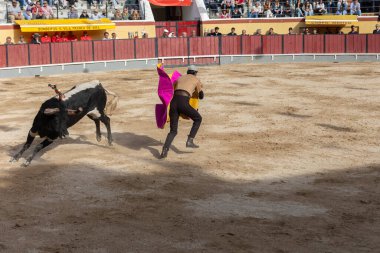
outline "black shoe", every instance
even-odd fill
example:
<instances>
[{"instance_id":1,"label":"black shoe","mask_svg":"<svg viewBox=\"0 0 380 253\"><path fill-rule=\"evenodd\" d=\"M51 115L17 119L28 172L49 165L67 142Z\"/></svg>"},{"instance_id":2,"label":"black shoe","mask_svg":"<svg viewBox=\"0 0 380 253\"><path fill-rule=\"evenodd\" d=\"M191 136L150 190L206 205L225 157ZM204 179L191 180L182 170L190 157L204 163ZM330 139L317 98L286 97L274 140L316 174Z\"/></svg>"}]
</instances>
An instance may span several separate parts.
<instances>
[{"instance_id":1,"label":"black shoe","mask_svg":"<svg viewBox=\"0 0 380 253\"><path fill-rule=\"evenodd\" d=\"M200 147L193 142L194 138L189 137L186 143L186 147L191 148L198 148Z\"/></svg>"},{"instance_id":2,"label":"black shoe","mask_svg":"<svg viewBox=\"0 0 380 253\"><path fill-rule=\"evenodd\" d=\"M162 152L160 156L160 159L162 159L166 158L168 154L169 148L165 148L165 146L162 150Z\"/></svg>"}]
</instances>

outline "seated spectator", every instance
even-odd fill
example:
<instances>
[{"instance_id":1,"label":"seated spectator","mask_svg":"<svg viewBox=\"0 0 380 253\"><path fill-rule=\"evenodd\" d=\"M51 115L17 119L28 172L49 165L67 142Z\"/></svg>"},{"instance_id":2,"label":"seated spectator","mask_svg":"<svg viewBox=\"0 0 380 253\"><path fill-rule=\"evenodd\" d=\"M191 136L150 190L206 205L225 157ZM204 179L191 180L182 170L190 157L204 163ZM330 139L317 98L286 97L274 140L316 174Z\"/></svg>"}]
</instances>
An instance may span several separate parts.
<instances>
[{"instance_id":1,"label":"seated spectator","mask_svg":"<svg viewBox=\"0 0 380 253\"><path fill-rule=\"evenodd\" d=\"M102 18L102 16L103 15L99 14L98 10L95 9L93 12L92 16L91 17L92 20L100 20L98 19Z\"/></svg>"},{"instance_id":2,"label":"seated spectator","mask_svg":"<svg viewBox=\"0 0 380 253\"><path fill-rule=\"evenodd\" d=\"M31 42L31 44L41 44L40 37L41 36L37 33L33 34Z\"/></svg>"},{"instance_id":3,"label":"seated spectator","mask_svg":"<svg viewBox=\"0 0 380 253\"><path fill-rule=\"evenodd\" d=\"M351 27L351 31L347 34L358 34L358 32L356 30L354 25L352 25Z\"/></svg>"},{"instance_id":4,"label":"seated spectator","mask_svg":"<svg viewBox=\"0 0 380 253\"><path fill-rule=\"evenodd\" d=\"M117 39L117 35L114 31L111 35L111 39L115 39L113 40Z\"/></svg>"},{"instance_id":5,"label":"seated spectator","mask_svg":"<svg viewBox=\"0 0 380 253\"><path fill-rule=\"evenodd\" d=\"M313 35L317 35L318 33L317 29L315 28L314 28L312 33Z\"/></svg>"},{"instance_id":6,"label":"seated spectator","mask_svg":"<svg viewBox=\"0 0 380 253\"><path fill-rule=\"evenodd\" d=\"M274 32L274 28L270 28L267 33L267 35L276 35L278 34Z\"/></svg>"},{"instance_id":7,"label":"seated spectator","mask_svg":"<svg viewBox=\"0 0 380 253\"><path fill-rule=\"evenodd\" d=\"M48 5L47 1L44 1L43 3L43 7L41 8L43 12L43 15L45 19L50 19L54 18L54 16L52 8Z\"/></svg>"},{"instance_id":8,"label":"seated spectator","mask_svg":"<svg viewBox=\"0 0 380 253\"><path fill-rule=\"evenodd\" d=\"M182 32L181 36L179 37L186 38L187 37L187 33L186 32Z\"/></svg>"},{"instance_id":9,"label":"seated spectator","mask_svg":"<svg viewBox=\"0 0 380 253\"><path fill-rule=\"evenodd\" d=\"M304 14L305 18L307 16L312 16L313 14L313 10L312 6L309 2L306 2L305 6L304 4Z\"/></svg>"},{"instance_id":10,"label":"seated spectator","mask_svg":"<svg viewBox=\"0 0 380 253\"><path fill-rule=\"evenodd\" d=\"M251 11L248 16L250 18L258 18L263 12L263 10L260 2L258 0L256 3L255 1L255 5L251 8Z\"/></svg>"},{"instance_id":11,"label":"seated spectator","mask_svg":"<svg viewBox=\"0 0 380 253\"><path fill-rule=\"evenodd\" d=\"M162 37L164 38L168 38L169 32L167 29L164 29Z\"/></svg>"},{"instance_id":12,"label":"seated spectator","mask_svg":"<svg viewBox=\"0 0 380 253\"><path fill-rule=\"evenodd\" d=\"M93 39L88 35L87 31L84 31L83 34L80 39L82 41L88 41Z\"/></svg>"},{"instance_id":13,"label":"seated spectator","mask_svg":"<svg viewBox=\"0 0 380 253\"><path fill-rule=\"evenodd\" d=\"M113 21L114 20L123 20L122 14L121 14L120 10L116 9L114 13Z\"/></svg>"},{"instance_id":14,"label":"seated spectator","mask_svg":"<svg viewBox=\"0 0 380 253\"><path fill-rule=\"evenodd\" d=\"M219 31L219 27L215 27L213 34L212 32L210 36L222 36L222 35Z\"/></svg>"},{"instance_id":15,"label":"seated spectator","mask_svg":"<svg viewBox=\"0 0 380 253\"><path fill-rule=\"evenodd\" d=\"M111 4L113 8L117 8L116 7L119 3L119 1L117 0L111 0Z\"/></svg>"},{"instance_id":16,"label":"seated spectator","mask_svg":"<svg viewBox=\"0 0 380 253\"><path fill-rule=\"evenodd\" d=\"M300 0L298 0L296 5L295 12L297 17L302 17L304 16L303 11L304 7Z\"/></svg>"},{"instance_id":17,"label":"seated spectator","mask_svg":"<svg viewBox=\"0 0 380 253\"><path fill-rule=\"evenodd\" d=\"M130 17L130 20L140 20L141 18L141 17L138 11L137 10L133 10Z\"/></svg>"},{"instance_id":18,"label":"seated spectator","mask_svg":"<svg viewBox=\"0 0 380 253\"><path fill-rule=\"evenodd\" d=\"M195 30L192 30L191 33L191 37L197 37L197 34Z\"/></svg>"},{"instance_id":19,"label":"seated spectator","mask_svg":"<svg viewBox=\"0 0 380 253\"><path fill-rule=\"evenodd\" d=\"M77 10L73 7L75 6L71 6L69 7L68 18L71 19L77 19L79 17L78 14Z\"/></svg>"},{"instance_id":20,"label":"seated spectator","mask_svg":"<svg viewBox=\"0 0 380 253\"><path fill-rule=\"evenodd\" d=\"M41 43L50 43L51 42L51 38L49 37L47 33L43 33L45 34L40 38Z\"/></svg>"},{"instance_id":21,"label":"seated spectator","mask_svg":"<svg viewBox=\"0 0 380 253\"><path fill-rule=\"evenodd\" d=\"M223 9L221 13L220 14L219 18L223 19L227 19L231 18L229 13L228 13L226 9Z\"/></svg>"},{"instance_id":22,"label":"seated spectator","mask_svg":"<svg viewBox=\"0 0 380 253\"><path fill-rule=\"evenodd\" d=\"M67 5L70 7L75 6L75 3L79 1L77 0L65 0L67 1ZM65 7L66 6L63 6L65 4L62 3L62 6Z\"/></svg>"},{"instance_id":23,"label":"seated spectator","mask_svg":"<svg viewBox=\"0 0 380 253\"><path fill-rule=\"evenodd\" d=\"M275 1L272 8L272 12L275 18L276 17L282 17L283 13L283 7L280 3L279 0L275 0Z\"/></svg>"},{"instance_id":24,"label":"seated spectator","mask_svg":"<svg viewBox=\"0 0 380 253\"><path fill-rule=\"evenodd\" d=\"M15 19L15 17L19 14L17 13L21 12L21 8L18 6L18 2L14 0L13 0L11 6L8 7L8 18L11 23L13 23Z\"/></svg>"},{"instance_id":25,"label":"seated spectator","mask_svg":"<svg viewBox=\"0 0 380 253\"><path fill-rule=\"evenodd\" d=\"M12 39L9 35L7 38L6 36L6 40L4 44L5 45L13 45L14 43L13 44Z\"/></svg>"},{"instance_id":26,"label":"seated spectator","mask_svg":"<svg viewBox=\"0 0 380 253\"><path fill-rule=\"evenodd\" d=\"M67 37L65 32L61 32L60 39L59 43L60 42L68 42L69 41Z\"/></svg>"},{"instance_id":27,"label":"seated spectator","mask_svg":"<svg viewBox=\"0 0 380 253\"><path fill-rule=\"evenodd\" d=\"M109 33L108 32L104 32L103 40L110 40L109 35Z\"/></svg>"},{"instance_id":28,"label":"seated spectator","mask_svg":"<svg viewBox=\"0 0 380 253\"><path fill-rule=\"evenodd\" d=\"M139 38L137 30L134 35L134 39L135 39ZM170 35L170 34L169 33L169 35ZM175 36L174 35L174 37L175 37Z\"/></svg>"},{"instance_id":29,"label":"seated spectator","mask_svg":"<svg viewBox=\"0 0 380 253\"><path fill-rule=\"evenodd\" d=\"M290 17L294 16L292 9L292 7L288 0L285 3L284 7L283 8L283 16L286 17Z\"/></svg>"},{"instance_id":30,"label":"seated spectator","mask_svg":"<svg viewBox=\"0 0 380 253\"><path fill-rule=\"evenodd\" d=\"M338 0L337 5L337 9L336 14L339 15L347 15L347 6L348 8L347 1L345 0Z\"/></svg>"},{"instance_id":31,"label":"seated spectator","mask_svg":"<svg viewBox=\"0 0 380 253\"><path fill-rule=\"evenodd\" d=\"M288 35L294 35L295 34L292 27L289 27L288 31Z\"/></svg>"},{"instance_id":32,"label":"seated spectator","mask_svg":"<svg viewBox=\"0 0 380 253\"><path fill-rule=\"evenodd\" d=\"M218 11L218 0L208 0L206 4L206 2L205 0L206 6L206 8L208 8L210 14L211 14L215 15Z\"/></svg>"},{"instance_id":33,"label":"seated spectator","mask_svg":"<svg viewBox=\"0 0 380 253\"><path fill-rule=\"evenodd\" d=\"M83 10L80 16L81 19L89 19L90 18L87 12L87 10Z\"/></svg>"},{"instance_id":34,"label":"seated spectator","mask_svg":"<svg viewBox=\"0 0 380 253\"><path fill-rule=\"evenodd\" d=\"M264 9L264 16L267 18L272 18L273 16L273 14L271 10L270 1L266 0L268 1L265 1L263 9Z\"/></svg>"},{"instance_id":35,"label":"seated spectator","mask_svg":"<svg viewBox=\"0 0 380 253\"><path fill-rule=\"evenodd\" d=\"M322 15L327 13L327 11L323 2L323 0L318 0L320 1L316 3L314 10L314 14L318 14Z\"/></svg>"},{"instance_id":36,"label":"seated spectator","mask_svg":"<svg viewBox=\"0 0 380 253\"><path fill-rule=\"evenodd\" d=\"M262 30L261 29L257 29L255 33L252 35L257 35L261 36L262 34Z\"/></svg>"},{"instance_id":37,"label":"seated spectator","mask_svg":"<svg viewBox=\"0 0 380 253\"><path fill-rule=\"evenodd\" d=\"M54 32L56 33L52 36L51 41L51 42L56 43L61 42L61 39L58 32Z\"/></svg>"},{"instance_id":38,"label":"seated spectator","mask_svg":"<svg viewBox=\"0 0 380 253\"><path fill-rule=\"evenodd\" d=\"M310 33L308 28L304 28L304 34L306 35L310 35Z\"/></svg>"},{"instance_id":39,"label":"seated spectator","mask_svg":"<svg viewBox=\"0 0 380 253\"><path fill-rule=\"evenodd\" d=\"M373 34L380 34L380 25L378 24L376 24L375 29L374 31L373 29Z\"/></svg>"},{"instance_id":40,"label":"seated spectator","mask_svg":"<svg viewBox=\"0 0 380 253\"><path fill-rule=\"evenodd\" d=\"M233 10L238 9L239 13L241 13L242 16L244 12L244 8L245 0L235 0L234 8L235 9Z\"/></svg>"},{"instance_id":41,"label":"seated spectator","mask_svg":"<svg viewBox=\"0 0 380 253\"><path fill-rule=\"evenodd\" d=\"M139 9L139 4L138 0L126 0L124 6L127 6L132 9L137 9L135 10Z\"/></svg>"},{"instance_id":42,"label":"seated spectator","mask_svg":"<svg viewBox=\"0 0 380 253\"><path fill-rule=\"evenodd\" d=\"M242 34L240 35L245 36L249 36L244 28L242 31Z\"/></svg>"},{"instance_id":43,"label":"seated spectator","mask_svg":"<svg viewBox=\"0 0 380 253\"><path fill-rule=\"evenodd\" d=\"M122 20L129 20L130 15L129 12L128 8L124 8L122 14Z\"/></svg>"},{"instance_id":44,"label":"seated spectator","mask_svg":"<svg viewBox=\"0 0 380 253\"><path fill-rule=\"evenodd\" d=\"M21 11L19 12L18 12L14 19L15 20L24 20L24 16Z\"/></svg>"},{"instance_id":45,"label":"seated spectator","mask_svg":"<svg viewBox=\"0 0 380 253\"><path fill-rule=\"evenodd\" d=\"M208 34L205 30L204 36L213 36L214 33L215 35L215 29L211 29L209 33Z\"/></svg>"},{"instance_id":46,"label":"seated spectator","mask_svg":"<svg viewBox=\"0 0 380 253\"><path fill-rule=\"evenodd\" d=\"M175 32L170 32L168 36L170 38L175 38L176 36Z\"/></svg>"},{"instance_id":47,"label":"seated spectator","mask_svg":"<svg viewBox=\"0 0 380 253\"><path fill-rule=\"evenodd\" d=\"M234 8L234 1L232 0L223 0L221 4L221 8L222 10L226 10L229 13L231 10L232 9Z\"/></svg>"},{"instance_id":48,"label":"seated spectator","mask_svg":"<svg viewBox=\"0 0 380 253\"><path fill-rule=\"evenodd\" d=\"M106 18L107 17L107 13L105 9L101 11L103 12L100 14L100 18Z\"/></svg>"},{"instance_id":49,"label":"seated spectator","mask_svg":"<svg viewBox=\"0 0 380 253\"><path fill-rule=\"evenodd\" d=\"M360 16L361 14L361 7L359 2L357 1L359 0L354 0L351 2L350 9L350 14L352 15L356 15Z\"/></svg>"},{"instance_id":50,"label":"seated spectator","mask_svg":"<svg viewBox=\"0 0 380 253\"><path fill-rule=\"evenodd\" d=\"M146 32L144 32L142 36L142 38L149 38L148 33Z\"/></svg>"},{"instance_id":51,"label":"seated spectator","mask_svg":"<svg viewBox=\"0 0 380 253\"><path fill-rule=\"evenodd\" d=\"M226 35L231 36L236 36L237 35L235 31L235 29L233 26L231 29L231 32Z\"/></svg>"},{"instance_id":52,"label":"seated spectator","mask_svg":"<svg viewBox=\"0 0 380 253\"><path fill-rule=\"evenodd\" d=\"M67 37L68 41L77 41L77 37L74 35L72 31L69 31L69 33Z\"/></svg>"},{"instance_id":53,"label":"seated spectator","mask_svg":"<svg viewBox=\"0 0 380 253\"><path fill-rule=\"evenodd\" d=\"M27 20L32 20L33 18L33 16L31 10L26 10L24 13L24 19Z\"/></svg>"},{"instance_id":54,"label":"seated spectator","mask_svg":"<svg viewBox=\"0 0 380 253\"><path fill-rule=\"evenodd\" d=\"M235 8L231 16L233 18L242 18L242 14L239 9Z\"/></svg>"}]
</instances>

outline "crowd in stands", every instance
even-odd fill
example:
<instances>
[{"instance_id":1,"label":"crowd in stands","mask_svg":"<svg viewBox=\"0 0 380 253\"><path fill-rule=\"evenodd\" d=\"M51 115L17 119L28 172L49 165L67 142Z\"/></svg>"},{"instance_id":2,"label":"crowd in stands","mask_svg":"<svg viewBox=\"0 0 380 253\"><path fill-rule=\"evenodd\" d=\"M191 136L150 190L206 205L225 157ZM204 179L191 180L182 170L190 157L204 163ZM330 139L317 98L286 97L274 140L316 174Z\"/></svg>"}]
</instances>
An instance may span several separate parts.
<instances>
[{"instance_id":1,"label":"crowd in stands","mask_svg":"<svg viewBox=\"0 0 380 253\"><path fill-rule=\"evenodd\" d=\"M12 0L10 5L7 7L8 21L12 23L16 20L52 19L57 18L70 18L68 19L81 18L92 19L97 20L101 18L109 17L109 13L107 13L107 9L103 8L104 4L103 0L98 0L96 5L93 0L87 0L88 4L88 9L83 9L79 15L77 8L76 9L77 0L55 0L57 1L49 0ZM113 10L110 16L114 20L138 20L142 19L140 14L138 0L129 0L125 1L122 10L115 8L120 1L116 0L109 1L110 7ZM52 8L67 8L67 16L58 16Z\"/></svg>"},{"instance_id":2,"label":"crowd in stands","mask_svg":"<svg viewBox=\"0 0 380 253\"><path fill-rule=\"evenodd\" d=\"M360 16L362 13L360 4L358 0L351 0L349 3L348 0L270 0L204 0L207 9L210 17L225 19L228 18L255 18L264 17L268 18L281 17L303 17L307 16L329 14L344 15L348 14Z\"/></svg>"}]
</instances>

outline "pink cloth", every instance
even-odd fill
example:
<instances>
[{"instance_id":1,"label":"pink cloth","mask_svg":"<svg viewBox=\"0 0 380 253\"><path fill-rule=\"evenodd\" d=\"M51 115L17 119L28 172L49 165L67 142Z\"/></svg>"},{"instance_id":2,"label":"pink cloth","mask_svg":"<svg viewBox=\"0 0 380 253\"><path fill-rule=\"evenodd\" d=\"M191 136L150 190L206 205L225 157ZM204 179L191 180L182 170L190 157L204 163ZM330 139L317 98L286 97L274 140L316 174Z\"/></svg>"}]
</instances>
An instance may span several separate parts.
<instances>
[{"instance_id":1,"label":"pink cloth","mask_svg":"<svg viewBox=\"0 0 380 253\"><path fill-rule=\"evenodd\" d=\"M162 104L156 104L155 110L156 120L157 127L163 129L167 121L168 113L168 107L173 97L174 91L173 83L182 75L177 71L174 71L171 78L169 76L164 70L163 65L160 66L162 67L157 67L157 71L159 76L158 91L158 95L160 99L162 102Z\"/></svg>"}]
</instances>

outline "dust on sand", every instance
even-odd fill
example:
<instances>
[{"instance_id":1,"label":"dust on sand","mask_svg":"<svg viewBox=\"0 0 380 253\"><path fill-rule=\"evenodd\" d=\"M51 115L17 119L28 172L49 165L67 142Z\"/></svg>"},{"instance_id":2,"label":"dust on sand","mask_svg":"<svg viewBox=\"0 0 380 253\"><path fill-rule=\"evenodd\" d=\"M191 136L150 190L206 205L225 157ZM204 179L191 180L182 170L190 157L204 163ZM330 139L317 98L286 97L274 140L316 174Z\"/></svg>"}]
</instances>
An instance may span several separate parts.
<instances>
[{"instance_id":1,"label":"dust on sand","mask_svg":"<svg viewBox=\"0 0 380 253\"><path fill-rule=\"evenodd\" d=\"M156 92L157 76L155 70L78 74L60 76L1 80L0 125L0 252L276 252L375 252L380 248L380 217L380 63L306 64L235 65L200 67L199 76L205 87L205 98L201 103L200 111L203 116L203 123L196 141L201 147L197 150L185 149L185 141L192 122L181 120L179 133L166 161L157 159L168 130L156 129L153 105L159 102ZM8 164L9 157L21 147L41 102L53 95L47 84L58 84L61 90L67 90L77 83L98 79L109 89L119 94L121 102L111 120L115 143L112 147L106 146L106 140L96 143L94 123L86 118L69 130L71 137L56 142L32 162L29 168L19 168L20 163Z\"/></svg>"}]
</instances>

